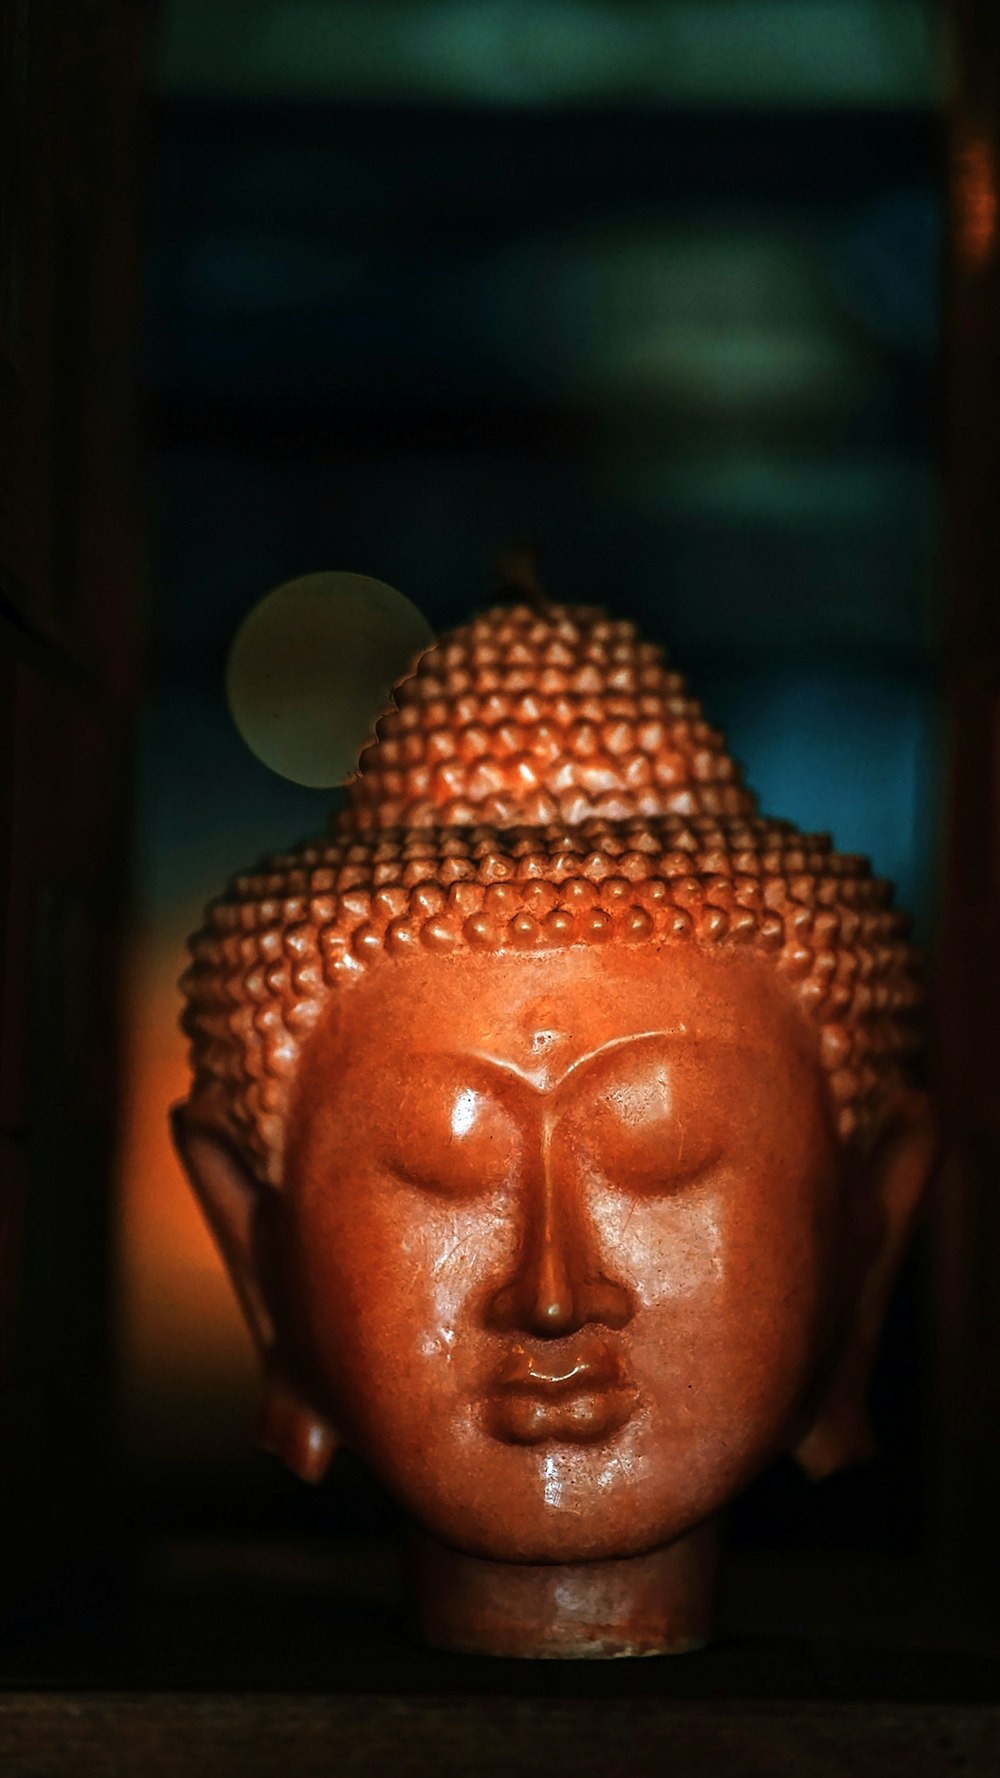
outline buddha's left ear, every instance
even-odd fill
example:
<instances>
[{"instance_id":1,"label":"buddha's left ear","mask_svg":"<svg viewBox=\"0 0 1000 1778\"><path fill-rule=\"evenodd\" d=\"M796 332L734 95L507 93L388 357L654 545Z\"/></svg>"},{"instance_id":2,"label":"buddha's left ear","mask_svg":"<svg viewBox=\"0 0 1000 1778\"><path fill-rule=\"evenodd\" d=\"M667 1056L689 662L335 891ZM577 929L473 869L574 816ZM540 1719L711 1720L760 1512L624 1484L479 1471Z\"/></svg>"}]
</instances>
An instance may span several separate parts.
<instances>
[{"instance_id":1,"label":"buddha's left ear","mask_svg":"<svg viewBox=\"0 0 1000 1778\"><path fill-rule=\"evenodd\" d=\"M177 1151L227 1269L262 1364L265 1390L257 1429L258 1443L281 1458L302 1479L317 1483L325 1473L337 1445L336 1432L292 1381L281 1351L280 1332L265 1284L266 1208L270 1188L253 1176L238 1152L215 1128L198 1120L186 1103L171 1111L171 1126Z\"/></svg>"},{"instance_id":2,"label":"buddha's left ear","mask_svg":"<svg viewBox=\"0 0 1000 1778\"><path fill-rule=\"evenodd\" d=\"M882 1327L891 1289L933 1169L938 1149L938 1127L927 1096L913 1089L899 1089L869 1153L860 1160L860 1176L853 1182L865 1211L864 1219L872 1233L844 1343L817 1412L793 1449L793 1454L810 1479L819 1479L872 1454L872 1439L866 1408L868 1379Z\"/></svg>"}]
</instances>

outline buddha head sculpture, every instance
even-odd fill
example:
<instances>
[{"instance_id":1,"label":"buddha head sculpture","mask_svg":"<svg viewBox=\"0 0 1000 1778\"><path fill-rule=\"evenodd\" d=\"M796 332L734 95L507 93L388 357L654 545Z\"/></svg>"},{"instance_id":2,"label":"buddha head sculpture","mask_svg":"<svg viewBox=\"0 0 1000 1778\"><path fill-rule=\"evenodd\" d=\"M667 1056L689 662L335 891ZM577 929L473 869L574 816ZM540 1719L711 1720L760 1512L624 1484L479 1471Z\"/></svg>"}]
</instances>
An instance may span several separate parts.
<instances>
[{"instance_id":1,"label":"buddha head sculpture","mask_svg":"<svg viewBox=\"0 0 1000 1778\"><path fill-rule=\"evenodd\" d=\"M329 835L238 877L207 913L185 982L194 1085L174 1117L179 1148L234 1282L264 1366L263 1440L305 1478L318 1480L341 1440L363 1457L414 1525L416 1614L428 1639L452 1647L528 1655L615 1655L692 1647L708 1634L715 1541L722 1509L780 1452L819 1477L866 1452L865 1385L890 1285L931 1164L931 1117L910 1076L919 996L903 918L864 861L759 813L734 764L658 648L597 609L499 606L438 641L397 686Z\"/></svg>"}]
</instances>

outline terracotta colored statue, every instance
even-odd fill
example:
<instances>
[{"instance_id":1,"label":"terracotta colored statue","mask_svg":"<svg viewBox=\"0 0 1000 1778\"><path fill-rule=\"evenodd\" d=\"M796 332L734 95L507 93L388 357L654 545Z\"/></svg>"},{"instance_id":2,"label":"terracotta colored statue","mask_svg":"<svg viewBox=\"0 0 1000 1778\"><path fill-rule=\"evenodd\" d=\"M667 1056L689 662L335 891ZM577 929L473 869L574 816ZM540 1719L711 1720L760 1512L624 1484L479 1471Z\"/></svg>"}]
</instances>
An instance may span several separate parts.
<instances>
[{"instance_id":1,"label":"terracotta colored statue","mask_svg":"<svg viewBox=\"0 0 1000 1778\"><path fill-rule=\"evenodd\" d=\"M598 610L498 607L437 643L398 686L330 835L236 878L195 939L186 986L195 1082L176 1118L178 1144L237 1288L266 1371L265 1441L305 1478L319 1479L340 1439L364 1457L413 1522L413 1604L425 1637L452 1648L537 1656L639 1654L695 1647L709 1632L717 1525L723 1507L783 1450L817 1477L865 1453L864 1388L887 1294L930 1165L930 1117L908 1075L918 998L903 919L863 861L758 813L732 761L656 648Z\"/></svg>"}]
</instances>

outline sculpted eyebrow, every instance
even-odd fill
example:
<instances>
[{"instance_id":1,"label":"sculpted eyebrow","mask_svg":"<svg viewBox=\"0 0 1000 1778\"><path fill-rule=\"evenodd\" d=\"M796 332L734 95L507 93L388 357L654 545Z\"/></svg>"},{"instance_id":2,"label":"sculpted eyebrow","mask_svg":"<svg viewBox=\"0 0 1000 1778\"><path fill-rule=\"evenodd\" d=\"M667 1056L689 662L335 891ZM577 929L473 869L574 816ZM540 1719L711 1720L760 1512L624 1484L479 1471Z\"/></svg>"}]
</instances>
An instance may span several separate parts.
<instances>
[{"instance_id":1,"label":"sculpted eyebrow","mask_svg":"<svg viewBox=\"0 0 1000 1778\"><path fill-rule=\"evenodd\" d=\"M557 1091L567 1079L608 1053L653 1039L680 1039L689 1034L675 1028L631 1033L611 1039L572 1061L545 1092ZM515 1064L484 1052L471 1052L471 1059L498 1073L521 1082L533 1093L541 1091L535 1083L531 1073Z\"/></svg>"},{"instance_id":2,"label":"sculpted eyebrow","mask_svg":"<svg viewBox=\"0 0 1000 1778\"><path fill-rule=\"evenodd\" d=\"M568 1079L610 1053L655 1040L683 1041L690 1040L720 1048L758 1051L759 1045L749 1044L743 1036L700 1032L680 1027L673 1027L630 1033L609 1040L571 1061L546 1091L556 1090ZM540 1091L535 1082L536 1070L521 1067L514 1062L483 1050L457 1051L441 1050L422 1051L422 1059L452 1065L456 1071L456 1086L473 1084L460 1078L473 1065L486 1073L493 1073L524 1084L532 1093Z\"/></svg>"}]
</instances>

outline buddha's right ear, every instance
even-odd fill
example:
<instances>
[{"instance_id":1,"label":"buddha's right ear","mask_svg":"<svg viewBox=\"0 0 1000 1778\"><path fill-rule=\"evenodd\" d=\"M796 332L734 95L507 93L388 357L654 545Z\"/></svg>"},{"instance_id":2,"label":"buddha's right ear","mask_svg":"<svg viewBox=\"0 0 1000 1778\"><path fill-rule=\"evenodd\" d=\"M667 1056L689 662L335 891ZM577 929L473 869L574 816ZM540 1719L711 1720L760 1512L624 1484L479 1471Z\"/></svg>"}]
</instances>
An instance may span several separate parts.
<instances>
[{"instance_id":1,"label":"buddha's right ear","mask_svg":"<svg viewBox=\"0 0 1000 1778\"><path fill-rule=\"evenodd\" d=\"M262 1288L257 1255L257 1224L266 1188L253 1176L240 1156L219 1132L194 1119L187 1103L172 1107L170 1118L175 1147L227 1269L258 1352L264 1360L275 1345L274 1322Z\"/></svg>"},{"instance_id":2,"label":"buddha's right ear","mask_svg":"<svg viewBox=\"0 0 1000 1778\"><path fill-rule=\"evenodd\" d=\"M335 1430L292 1381L282 1360L274 1316L263 1286L260 1249L262 1213L270 1187L257 1180L236 1150L219 1131L196 1119L185 1102L171 1110L171 1125L175 1146L232 1282L264 1370L264 1397L258 1425L258 1443L278 1456L305 1481L318 1482L325 1473L338 1442Z\"/></svg>"}]
</instances>

